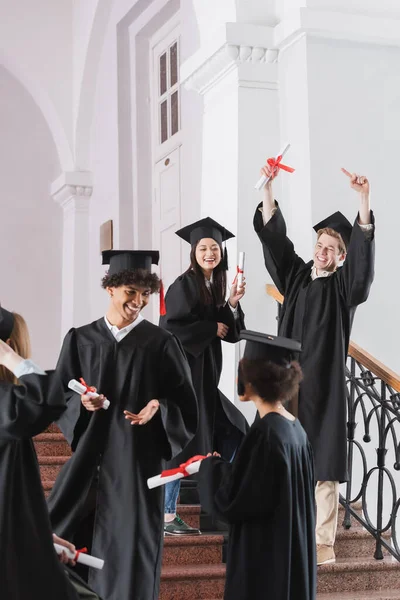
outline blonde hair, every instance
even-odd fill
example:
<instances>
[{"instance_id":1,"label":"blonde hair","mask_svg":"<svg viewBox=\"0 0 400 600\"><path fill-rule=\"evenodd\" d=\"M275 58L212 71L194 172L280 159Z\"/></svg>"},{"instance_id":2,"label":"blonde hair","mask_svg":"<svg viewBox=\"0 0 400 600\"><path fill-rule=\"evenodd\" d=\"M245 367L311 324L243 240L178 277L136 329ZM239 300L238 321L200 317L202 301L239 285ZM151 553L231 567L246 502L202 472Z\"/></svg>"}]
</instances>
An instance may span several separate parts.
<instances>
[{"instance_id":1,"label":"blonde hair","mask_svg":"<svg viewBox=\"0 0 400 600\"><path fill-rule=\"evenodd\" d=\"M339 253L342 254L346 254L346 245L341 235L336 231L328 227L318 230L317 235L317 239L319 239L322 234L326 234L332 237L333 237L339 241Z\"/></svg>"},{"instance_id":2,"label":"blonde hair","mask_svg":"<svg viewBox=\"0 0 400 600\"><path fill-rule=\"evenodd\" d=\"M9 340L7 340L11 348L20 356L25 359L31 357L31 346L29 333L27 325L24 319L20 314L13 312L14 324ZM6 381L16 383L17 381L13 373L0 364L0 381Z\"/></svg>"}]
</instances>

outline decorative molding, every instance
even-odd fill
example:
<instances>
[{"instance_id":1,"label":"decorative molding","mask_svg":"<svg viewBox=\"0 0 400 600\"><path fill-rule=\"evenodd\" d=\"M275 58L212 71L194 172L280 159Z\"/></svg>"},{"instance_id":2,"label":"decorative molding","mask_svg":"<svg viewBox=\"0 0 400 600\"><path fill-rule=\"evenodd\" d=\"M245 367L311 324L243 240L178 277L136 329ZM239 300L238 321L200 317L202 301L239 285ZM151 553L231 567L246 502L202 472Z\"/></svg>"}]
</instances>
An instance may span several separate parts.
<instances>
[{"instance_id":1,"label":"decorative molding","mask_svg":"<svg viewBox=\"0 0 400 600\"><path fill-rule=\"evenodd\" d=\"M61 206L65 210L73 206L78 211L88 210L89 200L92 194L93 189L92 182L92 172L78 171L76 172L65 172L51 185L51 195L54 201Z\"/></svg>"},{"instance_id":2,"label":"decorative molding","mask_svg":"<svg viewBox=\"0 0 400 600\"><path fill-rule=\"evenodd\" d=\"M234 69L244 65L258 65L263 66L277 62L278 56L278 50L259 46L243 45L226 43L207 59L183 81L184 86L189 90L193 90L201 94L205 93ZM263 78L258 77L254 81L247 79L247 87L264 87L259 80Z\"/></svg>"},{"instance_id":3,"label":"decorative molding","mask_svg":"<svg viewBox=\"0 0 400 600\"><path fill-rule=\"evenodd\" d=\"M92 194L93 188L88 186L82 186L64 185L56 192L52 194L53 200L65 210L73 207L77 211L88 210L89 204L89 200Z\"/></svg>"}]
</instances>

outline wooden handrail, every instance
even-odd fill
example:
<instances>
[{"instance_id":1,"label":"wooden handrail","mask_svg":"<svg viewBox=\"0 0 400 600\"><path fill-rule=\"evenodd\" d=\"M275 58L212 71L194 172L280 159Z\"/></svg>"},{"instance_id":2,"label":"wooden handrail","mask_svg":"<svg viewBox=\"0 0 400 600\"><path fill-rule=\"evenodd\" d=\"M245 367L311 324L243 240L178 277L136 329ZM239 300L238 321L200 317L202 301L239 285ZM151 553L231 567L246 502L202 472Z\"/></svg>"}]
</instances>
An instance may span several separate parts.
<instances>
[{"instance_id":1,"label":"wooden handrail","mask_svg":"<svg viewBox=\"0 0 400 600\"><path fill-rule=\"evenodd\" d=\"M392 387L396 392L400 392L400 376L371 355L354 342L350 341L348 354L388 385ZM273 284L266 284L266 290L268 295L281 304L283 303L284 297Z\"/></svg>"}]
</instances>

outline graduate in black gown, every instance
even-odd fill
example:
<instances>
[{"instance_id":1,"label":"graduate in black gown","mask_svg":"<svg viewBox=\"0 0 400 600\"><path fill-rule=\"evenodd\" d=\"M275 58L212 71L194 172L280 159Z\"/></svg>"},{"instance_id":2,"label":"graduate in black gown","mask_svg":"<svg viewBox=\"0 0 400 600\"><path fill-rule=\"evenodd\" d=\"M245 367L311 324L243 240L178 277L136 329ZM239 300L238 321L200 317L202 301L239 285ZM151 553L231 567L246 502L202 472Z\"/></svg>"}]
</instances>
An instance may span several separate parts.
<instances>
[{"instance_id":1,"label":"graduate in black gown","mask_svg":"<svg viewBox=\"0 0 400 600\"><path fill-rule=\"evenodd\" d=\"M283 338L247 331L240 336L247 341L244 356L239 365L238 390L241 401L254 401L260 418L252 425L231 464L215 456L202 460L198 477L201 502L205 509L230 524L228 546L225 600L315 600L316 592L315 520L313 456L311 446L301 425L282 405L297 391L301 375L300 365L292 360L301 349L299 342Z\"/></svg>"},{"instance_id":2,"label":"graduate in black gown","mask_svg":"<svg viewBox=\"0 0 400 600\"><path fill-rule=\"evenodd\" d=\"M2 598L6 600L30 600L38 598L42 600L77 600L81 597L94 600L99 598L71 571L67 571L61 563L68 563L65 555L59 558L54 550L53 541L75 552L75 546L53 535L41 481L37 457L31 437L40 433L62 413L65 408L61 384L55 372L44 372L29 360L29 337L25 322L21 316L0 308L0 586Z\"/></svg>"},{"instance_id":3,"label":"graduate in black gown","mask_svg":"<svg viewBox=\"0 0 400 600\"><path fill-rule=\"evenodd\" d=\"M92 554L106 560L102 571L91 569L88 576L90 585L107 600L157 600L158 596L163 542L163 489L148 490L147 479L162 470L162 461L170 459L183 450L195 433L197 425L197 403L186 358L180 344L173 335L144 319L139 312L148 304L151 294L160 289L160 280L151 271L151 264L158 264L158 252L109 251L103 253L103 263L111 265L102 285L111 298L107 315L90 324L70 330L64 341L57 367L64 387L67 409L58 422L73 451L73 455L60 472L48 501L53 528L57 534L88 547ZM81 378L101 392L100 398L91 398L86 393L81 397L68 389L68 380ZM111 401L108 410L103 410L104 395Z\"/></svg>"},{"instance_id":4,"label":"graduate in black gown","mask_svg":"<svg viewBox=\"0 0 400 600\"><path fill-rule=\"evenodd\" d=\"M254 227L262 243L266 267L275 284L285 298L279 318L278 334L301 341L303 349L300 361L304 376L298 399L298 416L311 442L315 456L317 517L318 564L335 561L334 546L337 525L339 490L339 482L347 481L347 443L345 366L353 320L357 306L367 300L374 275L374 216L370 210L369 183L366 177L343 171L349 178L351 186L358 194L360 209L353 227L339 211L315 226L318 237L312 260L306 262L296 254L293 244L287 236L285 222L280 208L273 198L272 181L277 174L267 166L262 172L272 178L265 187L263 204L255 211Z\"/></svg>"},{"instance_id":5,"label":"graduate in black gown","mask_svg":"<svg viewBox=\"0 0 400 600\"><path fill-rule=\"evenodd\" d=\"M194 455L207 453L212 449L217 450L224 458L231 459L248 428L244 416L218 389L222 368L222 354L221 341L233 343L238 342L240 329L244 329L244 316L239 303L245 292L245 284L238 289L236 282L232 285L228 301L226 301L226 287L227 257L222 248L222 243L235 236L215 221L208 217L182 228L176 234L191 245L189 269L175 280L166 293L166 315L160 319L160 326L175 334L182 344L189 362L199 406L199 425L196 435L177 462L182 462ZM166 484L165 503L166 520L165 527L166 534L175 535L195 534L200 532L190 527L176 515L176 505L179 492L180 481Z\"/></svg>"}]
</instances>

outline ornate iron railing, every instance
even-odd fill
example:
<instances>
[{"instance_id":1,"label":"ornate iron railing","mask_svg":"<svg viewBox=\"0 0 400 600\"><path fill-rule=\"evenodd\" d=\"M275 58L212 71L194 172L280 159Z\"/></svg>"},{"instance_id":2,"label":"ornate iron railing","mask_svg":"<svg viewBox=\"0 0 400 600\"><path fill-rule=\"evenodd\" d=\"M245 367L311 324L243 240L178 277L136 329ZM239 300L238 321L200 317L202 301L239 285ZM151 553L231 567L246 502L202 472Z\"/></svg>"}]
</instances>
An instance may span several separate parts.
<instances>
[{"instance_id":1,"label":"ornate iron railing","mask_svg":"<svg viewBox=\"0 0 400 600\"><path fill-rule=\"evenodd\" d=\"M348 472L349 480L344 486L344 493L339 497L345 511L343 526L347 529L351 527L351 518L356 519L376 539L374 558L382 559L384 549L400 561L400 542L396 528L400 505L400 414L400 376L375 359L355 343L351 341L346 368L347 401ZM278 302L278 317L283 297L273 285L267 285L267 293ZM390 499L385 501L389 493Z\"/></svg>"},{"instance_id":2,"label":"ornate iron railing","mask_svg":"<svg viewBox=\"0 0 400 600\"><path fill-rule=\"evenodd\" d=\"M400 381L397 375L384 367L353 343L349 355L346 369L347 385L347 410L348 464L349 480L345 485L345 492L340 499L345 511L343 525L346 529L351 527L351 516L360 522L375 538L376 542L374 555L375 559L383 559L383 547L400 562L400 548L397 537L396 524L400 503L396 479L400 480L396 473L400 471L400 446L399 442L400 426ZM361 482L355 485L355 461L357 454L359 459L358 476L361 467ZM355 508L356 502L361 502L362 512ZM388 492L392 498L385 502ZM375 374L380 371L379 377Z\"/></svg>"}]
</instances>

